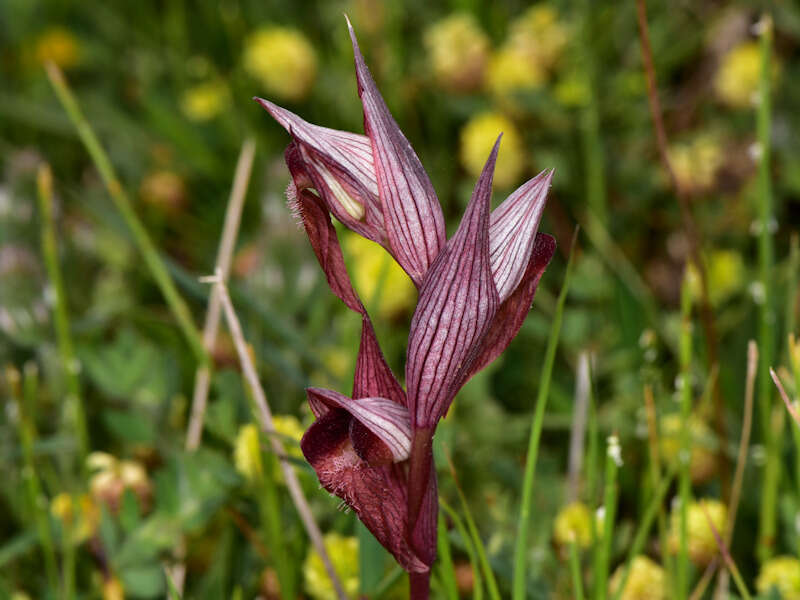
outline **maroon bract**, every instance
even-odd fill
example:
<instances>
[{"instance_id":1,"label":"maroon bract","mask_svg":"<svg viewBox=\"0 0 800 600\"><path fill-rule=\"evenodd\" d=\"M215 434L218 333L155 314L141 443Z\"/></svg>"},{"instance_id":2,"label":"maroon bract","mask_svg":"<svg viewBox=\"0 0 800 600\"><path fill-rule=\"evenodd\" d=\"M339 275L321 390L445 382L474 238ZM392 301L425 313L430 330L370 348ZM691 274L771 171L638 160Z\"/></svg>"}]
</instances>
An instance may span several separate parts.
<instances>
[{"instance_id":1,"label":"maroon bract","mask_svg":"<svg viewBox=\"0 0 800 600\"><path fill-rule=\"evenodd\" d=\"M266 100L256 99L293 137L285 155L292 179L287 191L289 203L300 218L332 291L352 310L362 315L362 335L351 398L330 390L310 388L307 395L316 420L303 437L301 448L325 488L342 499L412 576L412 598L427 598L429 571L435 557L438 502L432 452L433 432L464 383L503 351L518 332L530 308L540 278L555 251L555 239L537 232L553 172L543 172L520 187L494 210L490 211L492 179L500 138L495 145L480 176L457 232L447 241L441 207L421 162L393 119L370 74L350 26L360 96L362 101L366 136L316 126ZM405 370L407 393L401 387L381 353L370 319L348 276L331 214L349 229L384 246L419 288L419 299L411 322Z\"/></svg>"}]
</instances>

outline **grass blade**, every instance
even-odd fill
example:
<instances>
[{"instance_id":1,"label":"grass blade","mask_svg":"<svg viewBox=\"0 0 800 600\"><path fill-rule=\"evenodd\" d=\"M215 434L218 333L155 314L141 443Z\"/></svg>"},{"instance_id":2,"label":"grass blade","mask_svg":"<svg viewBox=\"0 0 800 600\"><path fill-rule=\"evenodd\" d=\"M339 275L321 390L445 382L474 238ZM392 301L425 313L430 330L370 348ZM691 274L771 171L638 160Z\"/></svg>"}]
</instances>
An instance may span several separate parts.
<instances>
[{"instance_id":1,"label":"grass blade","mask_svg":"<svg viewBox=\"0 0 800 600\"><path fill-rule=\"evenodd\" d=\"M99 173L114 203L124 219L131 232L144 260L197 360L201 364L207 364L208 356L203 344L201 335L194 322L188 306L177 290L152 240L135 212L128 196L117 177L109 158L82 112L60 69L50 61L46 66L47 74L59 100L70 118Z\"/></svg>"},{"instance_id":2,"label":"grass blade","mask_svg":"<svg viewBox=\"0 0 800 600\"><path fill-rule=\"evenodd\" d=\"M438 560L438 566L439 578L443 586L447 600L457 600L459 599L450 545L447 533L446 525L444 517L440 512L438 516L438 533L437 538Z\"/></svg>"},{"instance_id":3,"label":"grass blade","mask_svg":"<svg viewBox=\"0 0 800 600\"><path fill-rule=\"evenodd\" d=\"M526 583L526 558L528 547L528 533L532 508L536 464L549 388L562 322L564 307L571 277L578 230L576 229L572 239L569 257L563 282L550 332L540 379L540 382L529 440L523 483L520 513L518 521L518 533L515 547L512 596L513 600L524 600Z\"/></svg>"}]
</instances>

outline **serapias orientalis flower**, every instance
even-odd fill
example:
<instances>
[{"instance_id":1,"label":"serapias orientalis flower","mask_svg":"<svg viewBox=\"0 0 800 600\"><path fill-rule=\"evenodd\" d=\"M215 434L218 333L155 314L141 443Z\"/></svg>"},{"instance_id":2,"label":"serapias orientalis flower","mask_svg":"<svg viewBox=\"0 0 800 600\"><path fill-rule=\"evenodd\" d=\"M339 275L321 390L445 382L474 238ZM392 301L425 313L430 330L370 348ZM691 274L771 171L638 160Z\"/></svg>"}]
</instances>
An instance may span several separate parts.
<instances>
[{"instance_id":1,"label":"serapias orientalis flower","mask_svg":"<svg viewBox=\"0 0 800 600\"><path fill-rule=\"evenodd\" d=\"M530 308L539 281L555 250L555 240L549 235L537 233L553 171L543 172L524 184L490 212L492 179L500 138L490 154L456 234L447 240L443 212L425 169L391 115L370 74L348 20L354 52L359 94L363 105L365 135L319 127L266 100L256 99L293 137L284 155L292 177L287 192L289 202L300 218L332 291L352 310L362 315L362 335L351 398L331 390L309 389L307 398L317 419L302 438L302 450L325 488L342 499L412 576L412 598L427 598L428 575L435 556L438 501L432 451L433 431L464 384L505 349L518 332ZM350 281L331 215L350 229L386 248L419 289L419 299L412 320L406 359L404 391L383 357L368 314Z\"/></svg>"}]
</instances>

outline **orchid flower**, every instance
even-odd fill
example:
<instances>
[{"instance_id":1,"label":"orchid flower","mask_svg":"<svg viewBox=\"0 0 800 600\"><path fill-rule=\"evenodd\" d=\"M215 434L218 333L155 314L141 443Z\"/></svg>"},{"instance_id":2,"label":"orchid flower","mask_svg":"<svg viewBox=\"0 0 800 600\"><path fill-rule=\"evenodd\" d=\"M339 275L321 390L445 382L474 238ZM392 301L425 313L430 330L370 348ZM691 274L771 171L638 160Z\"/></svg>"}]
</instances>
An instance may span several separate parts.
<instances>
[{"instance_id":1,"label":"orchid flower","mask_svg":"<svg viewBox=\"0 0 800 600\"><path fill-rule=\"evenodd\" d=\"M324 488L342 499L412 576L412 598L427 598L430 568L435 557L438 502L431 444L435 428L464 384L505 349L518 332L530 308L539 281L555 250L555 239L537 232L553 172L544 172L524 184L490 212L493 172L500 141L499 137L475 186L469 205L455 234L447 240L442 210L426 171L389 111L365 63L351 25L347 21L354 51L359 94L363 105L365 136L313 125L267 100L255 99L293 136L284 156L292 177L287 192L289 202L302 222L332 291L350 308L362 316L362 335L351 398L330 390L310 388L307 396L316 419L300 444ZM367 312L349 280L331 214L346 227L386 248L417 286L420 295L411 323L406 359L404 391L384 359Z\"/></svg>"}]
</instances>

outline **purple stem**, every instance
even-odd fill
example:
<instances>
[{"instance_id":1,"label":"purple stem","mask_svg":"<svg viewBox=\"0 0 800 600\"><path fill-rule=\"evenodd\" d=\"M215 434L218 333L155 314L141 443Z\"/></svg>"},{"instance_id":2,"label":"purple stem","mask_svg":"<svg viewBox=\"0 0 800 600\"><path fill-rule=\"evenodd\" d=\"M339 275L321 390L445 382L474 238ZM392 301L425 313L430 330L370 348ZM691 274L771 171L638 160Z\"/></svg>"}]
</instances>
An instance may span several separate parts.
<instances>
[{"instance_id":1,"label":"purple stem","mask_svg":"<svg viewBox=\"0 0 800 600\"><path fill-rule=\"evenodd\" d=\"M409 538L413 547L422 557L428 554L420 543L424 540L418 540L416 534L416 524L430 480L433 463L432 445L433 437L433 428L420 428L413 431L409 463L408 490L408 518ZM423 573L410 573L410 600L428 600L430 588L430 570Z\"/></svg>"},{"instance_id":2,"label":"purple stem","mask_svg":"<svg viewBox=\"0 0 800 600\"><path fill-rule=\"evenodd\" d=\"M410 589L410 600L429 600L430 584L430 570L423 573L409 573Z\"/></svg>"}]
</instances>

